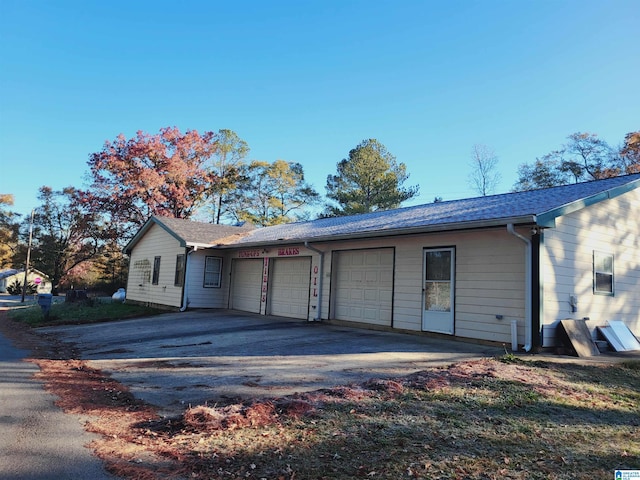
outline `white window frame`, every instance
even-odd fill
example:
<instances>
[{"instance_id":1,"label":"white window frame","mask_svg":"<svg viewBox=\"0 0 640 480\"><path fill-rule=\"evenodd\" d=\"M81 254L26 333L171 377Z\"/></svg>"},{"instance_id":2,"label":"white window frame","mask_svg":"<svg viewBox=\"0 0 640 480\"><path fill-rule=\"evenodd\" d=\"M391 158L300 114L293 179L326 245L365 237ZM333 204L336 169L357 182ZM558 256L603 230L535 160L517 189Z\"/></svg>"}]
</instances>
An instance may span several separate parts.
<instances>
[{"instance_id":1,"label":"white window frame","mask_svg":"<svg viewBox=\"0 0 640 480\"><path fill-rule=\"evenodd\" d=\"M614 259L614 255L609 253L597 251L593 250L593 293L599 295L614 296L615 290ZM603 290L598 288L599 283L597 278L600 276L609 276L610 278L611 289ZM610 263L610 269L602 269L603 260L610 260L605 263Z\"/></svg>"},{"instance_id":2,"label":"white window frame","mask_svg":"<svg viewBox=\"0 0 640 480\"><path fill-rule=\"evenodd\" d=\"M222 270L222 257L212 256L205 256L204 274L203 283L203 288L221 288ZM213 268L209 268L209 259L216 260L211 262L213 264ZM207 275L211 276L212 274L214 278L207 281ZM217 276L217 282L215 281Z\"/></svg>"},{"instance_id":3,"label":"white window frame","mask_svg":"<svg viewBox=\"0 0 640 480\"><path fill-rule=\"evenodd\" d=\"M180 287L184 286L185 277L186 261L186 254L178 254L176 257L176 265L174 279L174 286Z\"/></svg>"},{"instance_id":4,"label":"white window frame","mask_svg":"<svg viewBox=\"0 0 640 480\"><path fill-rule=\"evenodd\" d=\"M154 257L153 268L152 281L152 285L158 285L159 283L160 271L161 260L161 256L156 256Z\"/></svg>"}]
</instances>

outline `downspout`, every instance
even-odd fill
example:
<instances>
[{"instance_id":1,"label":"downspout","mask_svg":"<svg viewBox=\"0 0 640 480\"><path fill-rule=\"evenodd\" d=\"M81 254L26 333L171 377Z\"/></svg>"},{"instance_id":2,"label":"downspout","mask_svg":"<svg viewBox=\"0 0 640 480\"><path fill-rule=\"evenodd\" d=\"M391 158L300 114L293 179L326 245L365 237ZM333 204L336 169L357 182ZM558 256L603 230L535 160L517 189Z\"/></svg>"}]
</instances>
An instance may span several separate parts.
<instances>
[{"instance_id":1,"label":"downspout","mask_svg":"<svg viewBox=\"0 0 640 480\"><path fill-rule=\"evenodd\" d=\"M185 260L184 286L183 287L183 296L182 305L179 311L183 312L187 310L188 302L188 273L190 261L189 260L191 254L197 250L197 246L195 246L190 250L188 251Z\"/></svg>"},{"instance_id":2,"label":"downspout","mask_svg":"<svg viewBox=\"0 0 640 480\"><path fill-rule=\"evenodd\" d=\"M320 255L319 270L318 272L319 276L318 289L318 293L317 312L316 317L313 321L322 321L321 314L322 303L323 295L322 297L323 285L323 276L324 258L325 252L322 251L312 246L306 240L303 245L308 249L317 253Z\"/></svg>"},{"instance_id":3,"label":"downspout","mask_svg":"<svg viewBox=\"0 0 640 480\"><path fill-rule=\"evenodd\" d=\"M524 350L527 352L531 351L532 347L532 263L532 244L531 240L516 232L512 223L507 224L507 231L511 234L525 243L525 341Z\"/></svg>"}]
</instances>

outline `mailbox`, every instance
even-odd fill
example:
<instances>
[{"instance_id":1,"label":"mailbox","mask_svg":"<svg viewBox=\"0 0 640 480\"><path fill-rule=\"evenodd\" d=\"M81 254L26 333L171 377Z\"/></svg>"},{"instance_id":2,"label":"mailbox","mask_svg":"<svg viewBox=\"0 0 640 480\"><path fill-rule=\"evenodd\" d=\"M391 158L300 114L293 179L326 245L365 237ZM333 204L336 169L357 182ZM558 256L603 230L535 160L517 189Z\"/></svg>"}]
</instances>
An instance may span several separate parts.
<instances>
[{"instance_id":1,"label":"mailbox","mask_svg":"<svg viewBox=\"0 0 640 480\"><path fill-rule=\"evenodd\" d=\"M39 294L38 297L38 303L40 306L45 317L46 318L48 317L49 313L52 303L52 299L53 295L45 293L46 294Z\"/></svg>"}]
</instances>

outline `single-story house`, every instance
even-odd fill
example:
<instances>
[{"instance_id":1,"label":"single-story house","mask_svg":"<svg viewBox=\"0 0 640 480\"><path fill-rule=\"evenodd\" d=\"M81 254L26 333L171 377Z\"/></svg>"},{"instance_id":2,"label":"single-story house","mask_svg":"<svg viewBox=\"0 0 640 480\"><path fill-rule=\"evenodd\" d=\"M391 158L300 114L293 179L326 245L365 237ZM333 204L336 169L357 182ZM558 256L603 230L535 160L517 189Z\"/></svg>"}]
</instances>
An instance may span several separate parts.
<instances>
[{"instance_id":1,"label":"single-story house","mask_svg":"<svg viewBox=\"0 0 640 480\"><path fill-rule=\"evenodd\" d=\"M6 269L0 271L0 293L6 293L9 286L16 282L21 285L24 283L24 269ZM30 268L27 278L28 283L36 285L38 293L50 293L52 289L52 285L48 276L42 272Z\"/></svg>"},{"instance_id":2,"label":"single-story house","mask_svg":"<svg viewBox=\"0 0 640 480\"><path fill-rule=\"evenodd\" d=\"M175 308L227 308L256 313L312 320L340 321L369 327L433 333L483 341L517 344L527 351L554 345L556 323L565 318L586 319L591 331L610 320L622 320L636 336L640 334L640 174L551 188L435 203L345 217L328 218L256 229L209 224L152 216L124 249L131 258L126 300Z\"/></svg>"}]
</instances>

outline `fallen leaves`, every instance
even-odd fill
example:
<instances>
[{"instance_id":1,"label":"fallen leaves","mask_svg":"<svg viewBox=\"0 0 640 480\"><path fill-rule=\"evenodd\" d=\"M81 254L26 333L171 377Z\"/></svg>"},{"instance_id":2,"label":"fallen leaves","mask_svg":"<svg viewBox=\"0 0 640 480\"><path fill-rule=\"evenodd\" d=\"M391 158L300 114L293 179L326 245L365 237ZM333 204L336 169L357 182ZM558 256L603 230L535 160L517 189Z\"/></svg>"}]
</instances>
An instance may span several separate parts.
<instances>
[{"instance_id":1,"label":"fallen leaves","mask_svg":"<svg viewBox=\"0 0 640 480\"><path fill-rule=\"evenodd\" d=\"M219 406L197 406L186 410L180 418L160 418L151 407L136 400L124 386L79 360L42 360L37 361L49 389L60 397L59 405L68 411L90 416L87 428L104 436L91 445L115 475L138 480L184 478L201 479L295 479L408 478L513 479L546 478L553 473L557 479L590 478L579 472L606 473L612 465L633 465L640 451L640 435L627 427L638 406L637 397L624 385L638 385L638 370L619 373L620 378L594 368L588 372L614 383L614 388L594 389L572 378L573 369L565 367L540 368L533 364L504 364L490 359L428 370L401 379L374 379L361 385L348 385L288 397ZM618 403L607 411L603 401L614 394ZM597 453L608 445L615 446L607 449L609 466ZM617 439L624 435L626 443L616 451ZM564 400L568 395L576 408Z\"/></svg>"}]
</instances>

